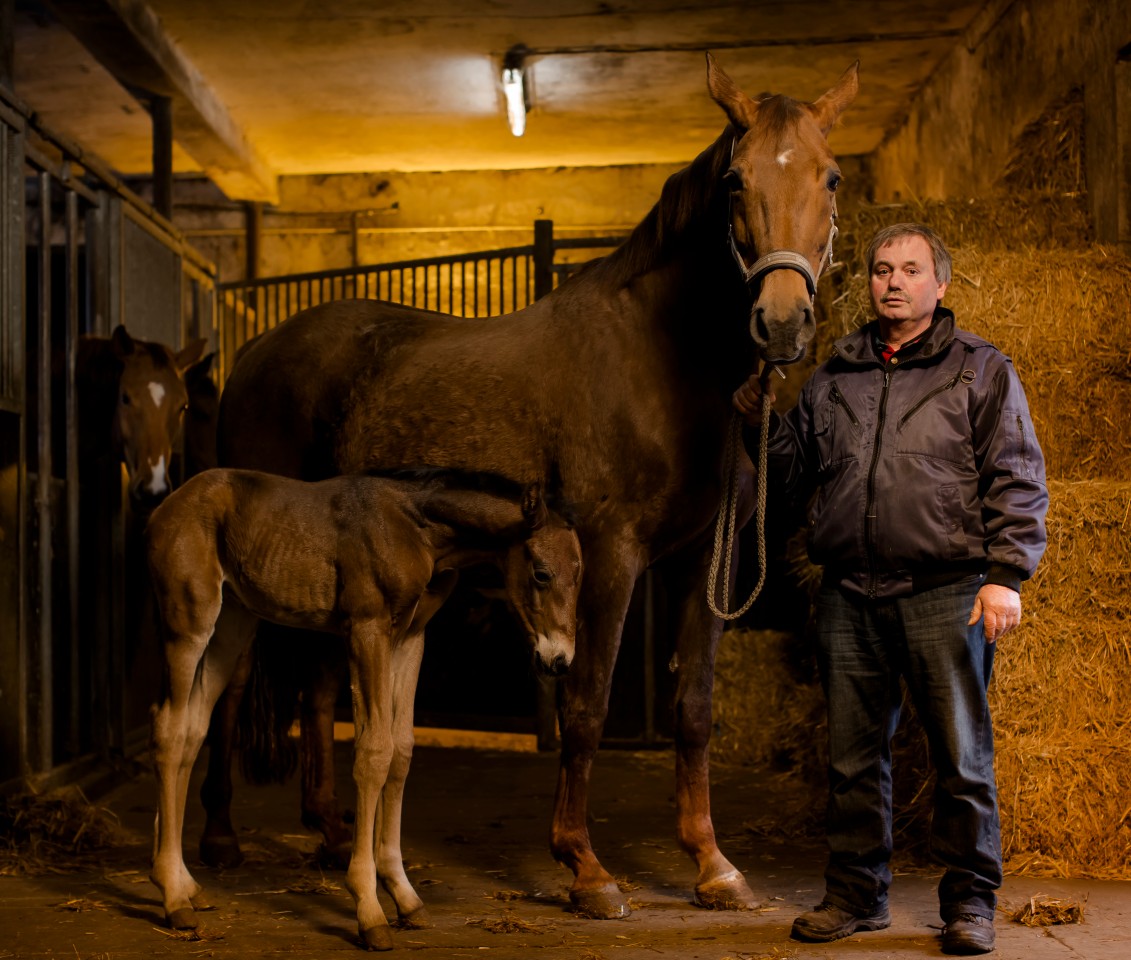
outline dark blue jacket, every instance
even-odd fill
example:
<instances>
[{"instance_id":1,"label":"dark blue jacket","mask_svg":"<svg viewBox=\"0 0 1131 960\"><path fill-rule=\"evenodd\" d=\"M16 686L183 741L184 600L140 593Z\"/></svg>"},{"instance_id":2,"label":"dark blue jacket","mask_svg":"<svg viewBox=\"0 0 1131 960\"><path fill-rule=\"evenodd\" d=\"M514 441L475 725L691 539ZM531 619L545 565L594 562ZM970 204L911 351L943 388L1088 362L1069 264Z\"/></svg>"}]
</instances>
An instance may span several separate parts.
<instances>
[{"instance_id":1,"label":"dark blue jacket","mask_svg":"<svg viewBox=\"0 0 1131 960\"><path fill-rule=\"evenodd\" d=\"M984 571L988 580L1018 588L1033 573L1046 546L1045 517L1048 499L1043 456L1035 436L1024 392L1009 358L984 339L957 328L951 311L939 307L925 337L884 364L876 349L876 322L838 340L831 356L805 384L796 407L777 421L770 445L771 478L795 497L811 494L809 552L813 562L824 567L826 579L865 596L883 598L904 595Z\"/></svg>"}]
</instances>

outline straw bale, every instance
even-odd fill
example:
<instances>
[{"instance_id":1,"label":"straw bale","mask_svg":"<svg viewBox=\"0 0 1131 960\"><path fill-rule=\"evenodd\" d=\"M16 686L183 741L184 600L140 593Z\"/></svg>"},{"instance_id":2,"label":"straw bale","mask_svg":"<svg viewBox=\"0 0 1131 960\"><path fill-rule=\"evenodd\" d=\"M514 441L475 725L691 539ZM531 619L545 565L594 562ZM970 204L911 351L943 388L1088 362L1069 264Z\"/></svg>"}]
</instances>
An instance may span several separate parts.
<instances>
[{"instance_id":1,"label":"straw bale","mask_svg":"<svg viewBox=\"0 0 1131 960\"><path fill-rule=\"evenodd\" d=\"M1131 259L1104 247L1051 251L1033 249L992 251L971 246L952 248L955 275L943 302L954 311L960 326L989 340L1010 356L1026 388L1037 435L1046 456L1048 475L1071 479L1131 475L1131 440L1123 426L1131 420L1131 314L1127 303L1131 286ZM818 357L826 358L834 340L872 318L864 260L869 230L861 251L854 256L855 272L840 271L839 290L819 328ZM887 217L885 223L897 222L900 217Z\"/></svg>"}]
</instances>

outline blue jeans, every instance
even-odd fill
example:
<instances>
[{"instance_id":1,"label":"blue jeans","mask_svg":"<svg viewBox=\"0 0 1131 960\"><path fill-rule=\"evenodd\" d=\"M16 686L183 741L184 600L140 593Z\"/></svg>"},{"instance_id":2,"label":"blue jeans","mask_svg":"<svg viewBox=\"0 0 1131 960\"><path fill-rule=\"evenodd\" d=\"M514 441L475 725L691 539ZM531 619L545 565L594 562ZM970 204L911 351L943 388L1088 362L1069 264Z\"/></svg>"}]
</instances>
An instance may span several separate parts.
<instances>
[{"instance_id":1,"label":"blue jeans","mask_svg":"<svg viewBox=\"0 0 1131 960\"><path fill-rule=\"evenodd\" d=\"M932 852L946 868L939 886L940 913L945 923L966 912L992 919L1002 877L1000 832L993 764L993 734L987 698L995 647L985 642L982 625L966 626L982 576L892 600L874 601L824 585L817 598L818 660L829 711L830 787L827 828L830 856L826 872L827 900L861 917L885 905L891 880L892 828L891 740L900 719L902 675L926 735L938 782L933 797Z\"/></svg>"}]
</instances>

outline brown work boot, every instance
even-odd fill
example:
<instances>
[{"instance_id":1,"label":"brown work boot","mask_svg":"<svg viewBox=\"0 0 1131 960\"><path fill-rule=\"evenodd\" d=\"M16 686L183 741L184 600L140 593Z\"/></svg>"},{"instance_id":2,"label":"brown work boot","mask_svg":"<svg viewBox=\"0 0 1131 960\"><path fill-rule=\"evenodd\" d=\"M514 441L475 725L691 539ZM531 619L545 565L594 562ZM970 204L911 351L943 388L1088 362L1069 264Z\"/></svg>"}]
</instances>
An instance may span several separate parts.
<instances>
[{"instance_id":1,"label":"brown work boot","mask_svg":"<svg viewBox=\"0 0 1131 960\"><path fill-rule=\"evenodd\" d=\"M813 942L827 942L847 937L857 932L879 930L890 926L890 914L886 903L866 916L859 916L843 909L825 900L814 909L799 916L795 920L791 932L791 938L799 940Z\"/></svg>"},{"instance_id":2,"label":"brown work boot","mask_svg":"<svg viewBox=\"0 0 1131 960\"><path fill-rule=\"evenodd\" d=\"M943 931L941 948L943 953L957 955L971 955L987 953L993 950L995 945L995 933L992 920L975 914L966 913L959 915L947 923Z\"/></svg>"}]
</instances>

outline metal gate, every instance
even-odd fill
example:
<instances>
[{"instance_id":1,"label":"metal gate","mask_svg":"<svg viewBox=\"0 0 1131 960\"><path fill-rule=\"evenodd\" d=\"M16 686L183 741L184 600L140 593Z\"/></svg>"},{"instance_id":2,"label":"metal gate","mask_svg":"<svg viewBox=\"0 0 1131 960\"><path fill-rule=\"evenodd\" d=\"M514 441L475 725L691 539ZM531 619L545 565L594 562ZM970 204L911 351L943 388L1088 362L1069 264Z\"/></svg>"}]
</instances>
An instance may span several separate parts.
<instances>
[{"instance_id":1,"label":"metal gate","mask_svg":"<svg viewBox=\"0 0 1131 960\"><path fill-rule=\"evenodd\" d=\"M175 348L200 335L213 339L215 271L166 222L81 149L37 124L28 108L0 88L0 357L0 792L32 781L38 788L76 779L103 766L105 758L135 753L148 737L148 708L160 692L159 647L130 635L128 611L140 586L126 582L128 530L120 464L106 463L96 479L80 489L74 373L77 341L82 333L107 335L119 322L140 338L160 340Z\"/></svg>"}]
</instances>

